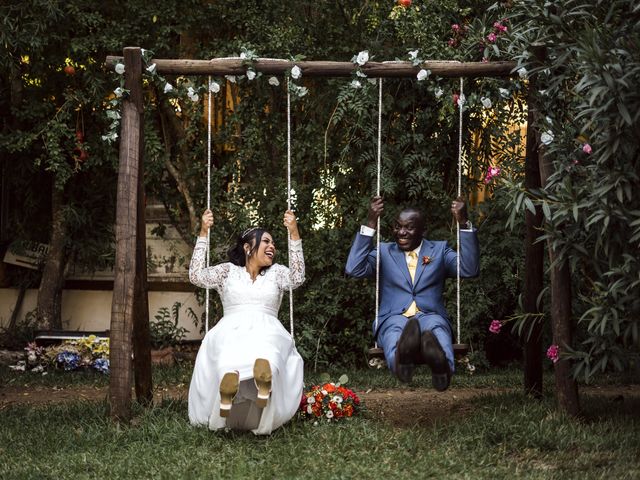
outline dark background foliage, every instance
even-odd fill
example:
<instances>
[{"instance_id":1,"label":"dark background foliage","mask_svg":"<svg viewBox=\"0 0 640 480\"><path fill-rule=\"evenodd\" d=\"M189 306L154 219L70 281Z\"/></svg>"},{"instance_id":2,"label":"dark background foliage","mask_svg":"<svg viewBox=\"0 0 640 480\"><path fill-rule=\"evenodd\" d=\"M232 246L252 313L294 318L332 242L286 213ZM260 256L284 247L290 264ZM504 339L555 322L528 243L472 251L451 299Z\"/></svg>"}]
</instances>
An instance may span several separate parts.
<instances>
[{"instance_id":1,"label":"dark background foliage","mask_svg":"<svg viewBox=\"0 0 640 480\"><path fill-rule=\"evenodd\" d=\"M4 24L0 38L7 47L0 63L2 168L10 191L9 223L4 227L3 240L22 238L47 242L50 217L48 198L53 187L65 192L69 255L92 269L112 261L116 147L101 140L111 122L105 111L119 77L102 66L105 55L118 55L124 46L141 46L160 58L207 58L239 55L241 48L251 49L261 57L348 60L366 48L374 60L408 59L407 52L418 48L422 59L468 60L501 59L507 34L487 43L493 24L509 14L509 8L492 2L415 1L408 10L389 2L285 1L235 2L172 1L86 2L72 1L13 2L2 7ZM377 121L377 87L351 88L348 79L301 79L298 83L309 88L309 95L293 101L293 185L307 264L307 283L294 293L297 346L309 364L363 364L374 313L374 281L346 279L343 272L350 241L366 214L369 199L375 192ZM465 147L463 194L471 200L471 218L479 228L483 255L481 280L463 281L462 304L463 338L477 351L484 351L489 321L514 313L521 284L522 231L506 229L508 197L489 192L485 202L476 207L475 200L490 161L499 160L505 173L516 182L521 176L520 128L525 112L520 100L522 80L469 79L463 87L467 99L463 135ZM251 82L241 78L236 85L215 78L223 87L215 100L217 107L230 88L239 100L232 111L224 111L225 124L214 132L212 205L216 219L213 240L219 260L233 235L255 221L272 230L281 249L280 262L286 262L281 216L286 207L286 98L283 86L274 88L262 77ZM415 203L426 211L429 238L456 241L448 206L457 189L458 112L451 97L460 90L458 80L431 78L424 82L397 80L384 81L382 193L387 201L382 233L388 240L390 222L399 207ZM155 79L146 79L145 160L147 195L162 200L173 222L188 240L194 237L188 206L175 178L185 182L199 216L206 203L206 126L203 120L204 101L191 102L185 94L187 86L202 87L206 78L166 77L177 88L167 95ZM518 355L515 343L506 333L489 341L489 356L498 362ZM81 127L89 157L81 163L74 159L75 133ZM451 314L455 319L455 285L451 281L445 293ZM493 110L482 108L481 97L492 98ZM64 73L65 64L75 65L75 76ZM288 307L285 299L281 313L284 323ZM216 299L213 317L222 314ZM461 34L452 30L452 24L462 25ZM168 172L173 165L179 177Z\"/></svg>"}]
</instances>

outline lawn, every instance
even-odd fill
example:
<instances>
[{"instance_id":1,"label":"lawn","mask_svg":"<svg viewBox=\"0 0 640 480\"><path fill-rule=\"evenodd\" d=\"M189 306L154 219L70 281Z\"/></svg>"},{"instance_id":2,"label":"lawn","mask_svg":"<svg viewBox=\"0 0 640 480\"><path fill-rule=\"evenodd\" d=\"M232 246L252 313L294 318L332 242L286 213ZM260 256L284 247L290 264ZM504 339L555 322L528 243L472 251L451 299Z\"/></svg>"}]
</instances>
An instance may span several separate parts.
<instances>
[{"instance_id":1,"label":"lawn","mask_svg":"<svg viewBox=\"0 0 640 480\"><path fill-rule=\"evenodd\" d=\"M640 396L637 387L623 395L616 394L612 379L602 382L603 395L591 387L581 396L585 415L581 421L570 420L555 412L552 395L537 401L520 394L521 375L515 368L471 376L458 376L447 395L439 397L428 386L428 377L423 374L407 389L383 371L348 372L351 386L365 398L378 390L386 395L385 410L401 409L407 398L417 406L432 399L462 399L465 408L452 409L442 403L443 415L398 423L380 415L380 405L370 409L364 416L339 423L293 421L268 437L255 437L252 433L216 432L191 427L186 418L187 405L183 398L165 399L149 410L135 405L135 418L130 426L115 425L105 415L105 401L68 401L43 405L3 404L0 413L0 479L29 478L311 478L487 478L581 478L640 478ZM16 384L72 390L82 384L104 390L106 377L79 374L21 375L1 369L0 389ZM188 383L190 367L180 366L156 370L155 381L162 388ZM308 383L318 380L311 374Z\"/></svg>"}]
</instances>

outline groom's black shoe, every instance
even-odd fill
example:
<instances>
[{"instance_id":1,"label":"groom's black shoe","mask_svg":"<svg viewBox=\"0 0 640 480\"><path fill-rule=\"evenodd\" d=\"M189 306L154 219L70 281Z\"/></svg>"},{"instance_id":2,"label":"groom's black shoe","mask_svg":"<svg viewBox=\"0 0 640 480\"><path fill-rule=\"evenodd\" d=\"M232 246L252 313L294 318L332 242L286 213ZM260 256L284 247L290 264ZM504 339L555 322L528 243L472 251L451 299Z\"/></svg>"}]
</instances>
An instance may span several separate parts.
<instances>
[{"instance_id":1,"label":"groom's black shoe","mask_svg":"<svg viewBox=\"0 0 640 480\"><path fill-rule=\"evenodd\" d=\"M426 331L422 333L420 344L423 361L431 368L432 374L432 384L435 389L440 392L444 391L449 387L451 378L451 370L443 350L440 344L431 331Z\"/></svg>"},{"instance_id":2,"label":"groom's black shoe","mask_svg":"<svg viewBox=\"0 0 640 480\"><path fill-rule=\"evenodd\" d=\"M420 327L415 317L411 317L408 321L403 330L396 345L395 360L395 373L399 380L403 382L408 383L412 380L412 376L415 368L416 359L420 357Z\"/></svg>"}]
</instances>

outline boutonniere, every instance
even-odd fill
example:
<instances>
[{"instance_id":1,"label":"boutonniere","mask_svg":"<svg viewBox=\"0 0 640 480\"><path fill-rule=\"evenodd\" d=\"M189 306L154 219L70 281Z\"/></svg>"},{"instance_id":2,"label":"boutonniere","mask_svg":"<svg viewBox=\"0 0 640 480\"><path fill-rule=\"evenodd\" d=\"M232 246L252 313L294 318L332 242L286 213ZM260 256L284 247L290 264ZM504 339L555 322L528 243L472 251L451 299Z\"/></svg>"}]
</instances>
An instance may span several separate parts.
<instances>
[{"instance_id":1,"label":"boutonniere","mask_svg":"<svg viewBox=\"0 0 640 480\"><path fill-rule=\"evenodd\" d=\"M427 265L433 261L432 257L428 256L423 256L422 259L422 263L423 265Z\"/></svg>"}]
</instances>

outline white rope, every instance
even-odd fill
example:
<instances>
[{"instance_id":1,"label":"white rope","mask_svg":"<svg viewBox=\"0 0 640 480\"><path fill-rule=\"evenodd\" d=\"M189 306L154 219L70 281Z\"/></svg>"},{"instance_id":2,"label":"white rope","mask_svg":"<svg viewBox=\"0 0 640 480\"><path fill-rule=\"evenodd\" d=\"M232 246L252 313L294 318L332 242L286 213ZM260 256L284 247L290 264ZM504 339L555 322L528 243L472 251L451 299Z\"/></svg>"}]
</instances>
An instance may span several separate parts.
<instances>
[{"instance_id":1,"label":"white rope","mask_svg":"<svg viewBox=\"0 0 640 480\"><path fill-rule=\"evenodd\" d=\"M287 99L287 209L291 211L291 132L291 96L289 88L289 80L288 77L286 81ZM294 333L293 306L293 289L290 282L289 289L289 305L290 327L290 333L293 339ZM289 231L288 234L289 267L291 270L291 235Z\"/></svg>"},{"instance_id":2,"label":"white rope","mask_svg":"<svg viewBox=\"0 0 640 480\"><path fill-rule=\"evenodd\" d=\"M378 78L379 85L378 100L378 128L377 151L377 179L376 194L379 198L381 191L381 157L382 135L382 78ZM377 338L379 309L380 270L380 230L381 220L379 215L377 219L376 240L376 281L375 304L375 325L374 334ZM375 348L379 348L376 340L374 344Z\"/></svg>"},{"instance_id":3,"label":"white rope","mask_svg":"<svg viewBox=\"0 0 640 480\"><path fill-rule=\"evenodd\" d=\"M464 95L463 90L464 82L462 76L460 79L460 90L458 103L459 109L459 139L458 146L458 184L457 195L459 198L462 194L462 151L463 147L462 143L463 115ZM461 281L460 271L461 267L460 262L460 225L456 220L457 230L457 293L456 297L457 315L457 343L461 343L461 317L460 313L461 307L460 295Z\"/></svg>"},{"instance_id":4,"label":"white rope","mask_svg":"<svg viewBox=\"0 0 640 480\"><path fill-rule=\"evenodd\" d=\"M212 113L212 98L211 86L212 82L210 75L208 78L208 96L207 119L208 124L207 133L207 209L211 209L211 162L212 140L212 121L211 117ZM209 312L210 290L208 287L205 294L205 334L209 329ZM210 242L211 232L208 228L207 237L206 266L208 269L210 262Z\"/></svg>"}]
</instances>

